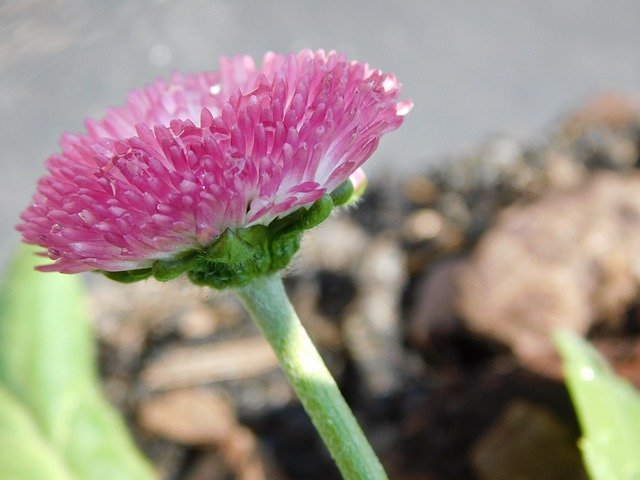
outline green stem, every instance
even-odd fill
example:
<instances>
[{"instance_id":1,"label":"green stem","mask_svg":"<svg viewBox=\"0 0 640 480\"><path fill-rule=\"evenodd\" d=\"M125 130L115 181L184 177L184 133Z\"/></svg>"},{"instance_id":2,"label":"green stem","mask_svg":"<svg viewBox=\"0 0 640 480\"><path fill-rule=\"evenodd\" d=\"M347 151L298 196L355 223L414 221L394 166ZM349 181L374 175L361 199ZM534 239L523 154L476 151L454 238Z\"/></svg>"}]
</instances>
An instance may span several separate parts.
<instances>
[{"instance_id":1,"label":"green stem","mask_svg":"<svg viewBox=\"0 0 640 480\"><path fill-rule=\"evenodd\" d=\"M386 480L387 476L344 399L331 375L303 327L286 294L279 274L256 278L252 283L236 291L244 305L271 345L289 381L310 417L337 465L345 480Z\"/></svg>"}]
</instances>

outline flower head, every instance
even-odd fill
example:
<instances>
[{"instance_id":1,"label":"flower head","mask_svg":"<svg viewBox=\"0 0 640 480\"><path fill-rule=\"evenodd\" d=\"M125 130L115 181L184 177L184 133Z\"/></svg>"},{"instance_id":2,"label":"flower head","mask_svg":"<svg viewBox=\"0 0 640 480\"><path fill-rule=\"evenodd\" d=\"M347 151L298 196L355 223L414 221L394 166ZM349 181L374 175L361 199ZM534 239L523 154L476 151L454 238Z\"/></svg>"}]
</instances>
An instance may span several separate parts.
<instances>
[{"instance_id":1,"label":"flower head","mask_svg":"<svg viewBox=\"0 0 640 480\"><path fill-rule=\"evenodd\" d=\"M269 243L275 238L273 228L266 235L264 228L280 222L280 231L292 229L286 218L306 216L307 226L317 222L319 209L326 217L328 195L349 178L375 150L382 135L399 127L412 104L398 102L399 85L394 76L348 60L343 54L306 51L286 56L268 53L258 69L247 55L221 59L219 71L185 75L174 72L169 81L161 80L129 94L126 105L109 109L101 121L87 120L85 134L64 134L61 139L61 153L51 156L46 163L49 174L40 179L31 204L23 213L18 228L26 242L42 246L53 263L38 268L42 270L69 273L91 270L111 272L140 271L142 277L188 259L178 270L193 268L193 252L206 252L210 261L231 263L229 245ZM219 259L210 247L217 243L224 246ZM265 238L254 239L256 231L262 231ZM243 254L243 262L256 259ZM253 228L252 234L240 233Z\"/></svg>"}]
</instances>

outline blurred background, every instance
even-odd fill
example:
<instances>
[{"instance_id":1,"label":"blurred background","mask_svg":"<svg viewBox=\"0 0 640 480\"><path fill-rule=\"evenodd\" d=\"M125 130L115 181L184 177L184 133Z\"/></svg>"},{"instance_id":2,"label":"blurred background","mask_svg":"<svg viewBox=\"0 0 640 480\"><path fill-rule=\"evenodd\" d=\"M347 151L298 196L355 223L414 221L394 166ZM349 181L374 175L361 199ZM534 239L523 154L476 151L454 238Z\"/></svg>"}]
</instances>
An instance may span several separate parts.
<instances>
[{"instance_id":1,"label":"blurred background","mask_svg":"<svg viewBox=\"0 0 640 480\"><path fill-rule=\"evenodd\" d=\"M499 1L294 1L275 0L267 2L201 0L179 1L139 1L7 0L0 2L0 158L3 171L0 193L0 233L2 258L17 238L11 227L31 196L35 179L44 173L42 161L56 149L60 132L81 130L84 117L99 117L107 106L121 103L128 92L174 69L189 71L216 69L218 56L247 52L259 60L266 51L296 51L303 48L337 49L384 70L395 72L404 84L404 97L413 100L416 106L401 130L385 138L369 169L371 174L387 170L415 171L443 159L443 155L471 146L489 134L503 131L524 138L539 133L565 109L574 106L605 87L635 92L640 84L639 28L640 6L637 2L584 0L503 2Z\"/></svg>"},{"instance_id":2,"label":"blurred background","mask_svg":"<svg viewBox=\"0 0 640 480\"><path fill-rule=\"evenodd\" d=\"M250 54L258 61L267 50L335 49L397 75L415 106L400 129L387 136L366 168L373 182L358 208L342 211L308 236L286 282L293 301L394 479L586 479L576 444L580 429L561 379L559 362L547 335L559 326L589 338L626 378L640 385L640 177L637 172L640 148L640 3L624 1L290 1L0 1L0 265L4 266L18 238L13 228L62 132L81 130L84 117L99 117L107 106L123 102L127 92L175 69L190 71L216 69L219 55ZM150 281L124 287L89 274L89 302L98 337L101 380L110 401L123 411L137 441L165 480L244 479L334 479L338 475L255 328L231 296L209 294L179 281L161 285Z\"/></svg>"}]
</instances>

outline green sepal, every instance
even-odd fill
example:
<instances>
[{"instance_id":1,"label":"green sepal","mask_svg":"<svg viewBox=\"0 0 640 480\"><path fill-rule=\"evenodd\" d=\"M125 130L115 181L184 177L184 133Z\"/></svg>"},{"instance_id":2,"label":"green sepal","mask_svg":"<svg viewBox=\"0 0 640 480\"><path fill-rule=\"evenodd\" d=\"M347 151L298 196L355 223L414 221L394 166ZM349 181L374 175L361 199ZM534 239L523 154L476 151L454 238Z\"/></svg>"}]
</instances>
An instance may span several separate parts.
<instances>
[{"instance_id":1,"label":"green sepal","mask_svg":"<svg viewBox=\"0 0 640 480\"><path fill-rule=\"evenodd\" d=\"M271 268L269 273L280 270L286 267L300 247L302 232L293 232L278 237L273 240L270 245L270 252L272 260Z\"/></svg>"},{"instance_id":2,"label":"green sepal","mask_svg":"<svg viewBox=\"0 0 640 480\"><path fill-rule=\"evenodd\" d=\"M143 269L133 270L113 272L105 271L98 271L103 274L108 278L115 281L126 284L135 282L147 279L152 275L152 268L147 268Z\"/></svg>"},{"instance_id":3,"label":"green sepal","mask_svg":"<svg viewBox=\"0 0 640 480\"><path fill-rule=\"evenodd\" d=\"M350 201L355 192L354 186L350 179L347 179L339 185L336 189L332 191L330 195L332 199L335 206L338 206L346 204Z\"/></svg>"},{"instance_id":4,"label":"green sepal","mask_svg":"<svg viewBox=\"0 0 640 480\"><path fill-rule=\"evenodd\" d=\"M193 267L193 266L197 261L197 254L192 253L190 254L179 258L168 260L158 260L154 262L152 270L153 277L157 280L163 282L169 281L176 278Z\"/></svg>"},{"instance_id":5,"label":"green sepal","mask_svg":"<svg viewBox=\"0 0 640 480\"><path fill-rule=\"evenodd\" d=\"M282 219L274 221L269 227L270 232L276 237L284 234L301 233L314 227L323 222L330 214L334 205L333 201L330 195L324 195L307 209L302 208Z\"/></svg>"},{"instance_id":6,"label":"green sepal","mask_svg":"<svg viewBox=\"0 0 640 480\"><path fill-rule=\"evenodd\" d=\"M257 248L248 242L244 240L235 232L228 227L210 247L206 249L206 256L208 260L228 264L238 264L246 261L254 257L258 252Z\"/></svg>"},{"instance_id":7,"label":"green sepal","mask_svg":"<svg viewBox=\"0 0 640 480\"><path fill-rule=\"evenodd\" d=\"M238 237L252 246L259 249L262 248L268 244L269 236L269 227L262 225L255 225L248 228L241 228L236 231Z\"/></svg>"},{"instance_id":8,"label":"green sepal","mask_svg":"<svg viewBox=\"0 0 640 480\"><path fill-rule=\"evenodd\" d=\"M314 203L303 216L299 225L299 231L308 230L318 225L328 218L332 210L334 203L330 195L324 195Z\"/></svg>"},{"instance_id":9,"label":"green sepal","mask_svg":"<svg viewBox=\"0 0 640 480\"><path fill-rule=\"evenodd\" d=\"M279 233L284 231L289 228L293 226L296 231L301 229L294 227L301 222L304 216L309 210L303 207L284 217L273 220L268 226L268 230L270 237L273 237Z\"/></svg>"}]
</instances>

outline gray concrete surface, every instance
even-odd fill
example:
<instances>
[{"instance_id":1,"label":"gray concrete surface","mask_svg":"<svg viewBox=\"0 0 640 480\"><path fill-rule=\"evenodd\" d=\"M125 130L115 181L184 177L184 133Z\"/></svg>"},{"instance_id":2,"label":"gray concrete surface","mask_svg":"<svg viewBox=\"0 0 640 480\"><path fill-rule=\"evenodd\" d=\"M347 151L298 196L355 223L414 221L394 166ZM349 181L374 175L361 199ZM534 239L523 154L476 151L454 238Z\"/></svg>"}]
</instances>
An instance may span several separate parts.
<instances>
[{"instance_id":1,"label":"gray concrete surface","mask_svg":"<svg viewBox=\"0 0 640 480\"><path fill-rule=\"evenodd\" d=\"M15 0L0 3L0 264L18 237L12 230L20 211L30 199L36 178L44 172L42 161L57 148L57 139L62 130L80 130L84 116L99 116L107 105L121 102L127 91L175 68L187 70L213 69L219 55L245 52L260 58L266 50L289 51L309 47L341 50L384 70L394 71L405 85L404 94L416 104L404 127L386 138L368 169L374 174L386 170L411 171L437 160L441 154L469 146L491 133L504 132L526 137L539 132L560 113L600 90L613 89L640 93L640 2L607 0L435 1L366 0L320 1L217 1L213 0L133 1Z\"/></svg>"}]
</instances>

